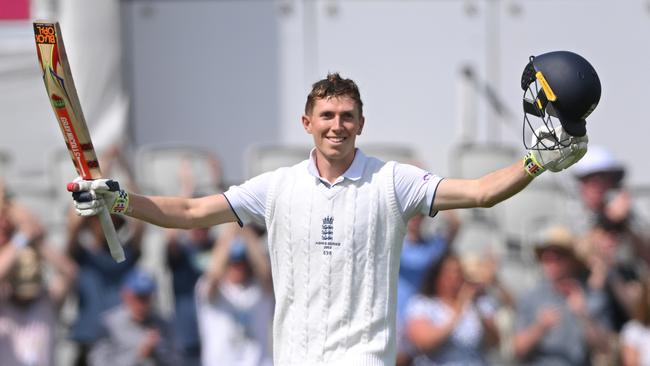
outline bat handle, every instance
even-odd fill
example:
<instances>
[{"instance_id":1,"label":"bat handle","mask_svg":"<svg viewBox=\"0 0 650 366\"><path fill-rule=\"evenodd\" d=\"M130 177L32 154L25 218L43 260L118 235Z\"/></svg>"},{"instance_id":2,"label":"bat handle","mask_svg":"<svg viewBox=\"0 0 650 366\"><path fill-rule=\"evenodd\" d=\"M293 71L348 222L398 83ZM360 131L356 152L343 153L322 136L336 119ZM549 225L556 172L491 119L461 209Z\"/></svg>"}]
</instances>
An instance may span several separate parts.
<instances>
[{"instance_id":1,"label":"bat handle","mask_svg":"<svg viewBox=\"0 0 650 366\"><path fill-rule=\"evenodd\" d=\"M117 236L117 234L109 213L107 209L101 211L99 215L100 222L108 244L111 255L117 263L123 262L125 259L125 255L122 247Z\"/></svg>"}]
</instances>

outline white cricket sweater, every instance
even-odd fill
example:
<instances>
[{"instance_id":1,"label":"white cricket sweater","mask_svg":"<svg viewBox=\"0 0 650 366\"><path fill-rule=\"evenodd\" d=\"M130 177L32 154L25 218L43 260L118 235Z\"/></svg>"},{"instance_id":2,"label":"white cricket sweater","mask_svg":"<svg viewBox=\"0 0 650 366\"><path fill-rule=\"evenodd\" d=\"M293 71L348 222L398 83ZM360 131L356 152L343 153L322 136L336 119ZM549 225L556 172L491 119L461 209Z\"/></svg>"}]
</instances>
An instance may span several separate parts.
<instances>
[{"instance_id":1,"label":"white cricket sweater","mask_svg":"<svg viewBox=\"0 0 650 366\"><path fill-rule=\"evenodd\" d=\"M269 248L276 299L274 322L274 365L279 366L291 365L384 366L395 364L396 350L396 295L400 253L406 226L398 205L393 184L393 171L395 163L386 163L374 158L368 158L361 180L349 180L328 188L307 172L306 161L291 167L278 170L267 197L265 216L268 230Z\"/></svg>"}]
</instances>

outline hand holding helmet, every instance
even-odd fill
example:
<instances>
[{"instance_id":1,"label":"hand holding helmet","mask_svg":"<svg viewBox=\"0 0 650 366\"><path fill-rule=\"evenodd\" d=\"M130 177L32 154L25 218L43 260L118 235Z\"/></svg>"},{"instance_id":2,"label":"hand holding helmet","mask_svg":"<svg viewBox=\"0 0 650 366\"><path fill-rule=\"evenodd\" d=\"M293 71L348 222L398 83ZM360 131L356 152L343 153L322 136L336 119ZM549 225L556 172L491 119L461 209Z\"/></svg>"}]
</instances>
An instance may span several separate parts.
<instances>
[{"instance_id":1,"label":"hand holding helmet","mask_svg":"<svg viewBox=\"0 0 650 366\"><path fill-rule=\"evenodd\" d=\"M567 168L577 162L586 154L588 146L588 138L586 134L580 137L572 136L565 131L561 125L552 130L545 126L538 128L532 136L531 147L524 160L524 164L527 172L532 176L536 176L547 170L554 172L558 172ZM551 149L547 149L548 146L555 146Z\"/></svg>"},{"instance_id":2,"label":"hand holding helmet","mask_svg":"<svg viewBox=\"0 0 650 366\"><path fill-rule=\"evenodd\" d=\"M534 131L529 147L524 140L524 145L529 151L524 160L524 167L529 175L536 176L547 170L557 172L569 167L581 159L586 154L588 141L586 130L586 117L592 113L600 100L601 86L597 73L588 61L574 53L566 51L556 51L532 57L522 73L521 85L524 92L523 104L524 114L524 130L527 124ZM543 123L539 128L532 125L531 119L539 118ZM554 123L554 118L560 121Z\"/></svg>"}]
</instances>

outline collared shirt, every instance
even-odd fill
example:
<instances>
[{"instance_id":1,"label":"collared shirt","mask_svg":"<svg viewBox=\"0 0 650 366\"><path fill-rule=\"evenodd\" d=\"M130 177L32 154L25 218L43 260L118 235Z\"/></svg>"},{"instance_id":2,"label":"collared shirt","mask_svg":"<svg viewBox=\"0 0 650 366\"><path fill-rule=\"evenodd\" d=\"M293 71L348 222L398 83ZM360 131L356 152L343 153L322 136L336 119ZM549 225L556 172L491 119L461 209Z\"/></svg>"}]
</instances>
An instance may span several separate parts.
<instances>
[{"instance_id":1,"label":"collared shirt","mask_svg":"<svg viewBox=\"0 0 650 366\"><path fill-rule=\"evenodd\" d=\"M421 213L425 215L434 216L438 212L432 210L433 202L438 185L443 178L439 177L413 165L397 163L394 169L394 179L395 193L402 213L405 218L410 217L417 213ZM267 193L275 171L271 171L257 176L238 186L233 186L224 194L241 223L246 224L253 222L263 224ZM320 183L333 190L346 180L357 181L362 177L368 158L360 149L356 149L354 160L348 169L338 178L333 182L329 182L319 174L316 164L316 153L315 148L311 151L307 167L309 174L318 179Z\"/></svg>"}]
</instances>

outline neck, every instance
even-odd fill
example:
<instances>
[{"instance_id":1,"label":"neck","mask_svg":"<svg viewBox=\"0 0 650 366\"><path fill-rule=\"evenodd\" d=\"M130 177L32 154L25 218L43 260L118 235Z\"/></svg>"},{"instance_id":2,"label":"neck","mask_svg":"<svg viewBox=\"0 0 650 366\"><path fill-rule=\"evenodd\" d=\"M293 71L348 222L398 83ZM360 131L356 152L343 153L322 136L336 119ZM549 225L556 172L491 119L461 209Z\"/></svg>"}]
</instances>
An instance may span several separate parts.
<instances>
[{"instance_id":1,"label":"neck","mask_svg":"<svg viewBox=\"0 0 650 366\"><path fill-rule=\"evenodd\" d=\"M341 159L329 159L317 151L316 154L316 166L321 177L332 183L344 173L348 170L352 163L356 153L356 149L353 153L348 156Z\"/></svg>"}]
</instances>

